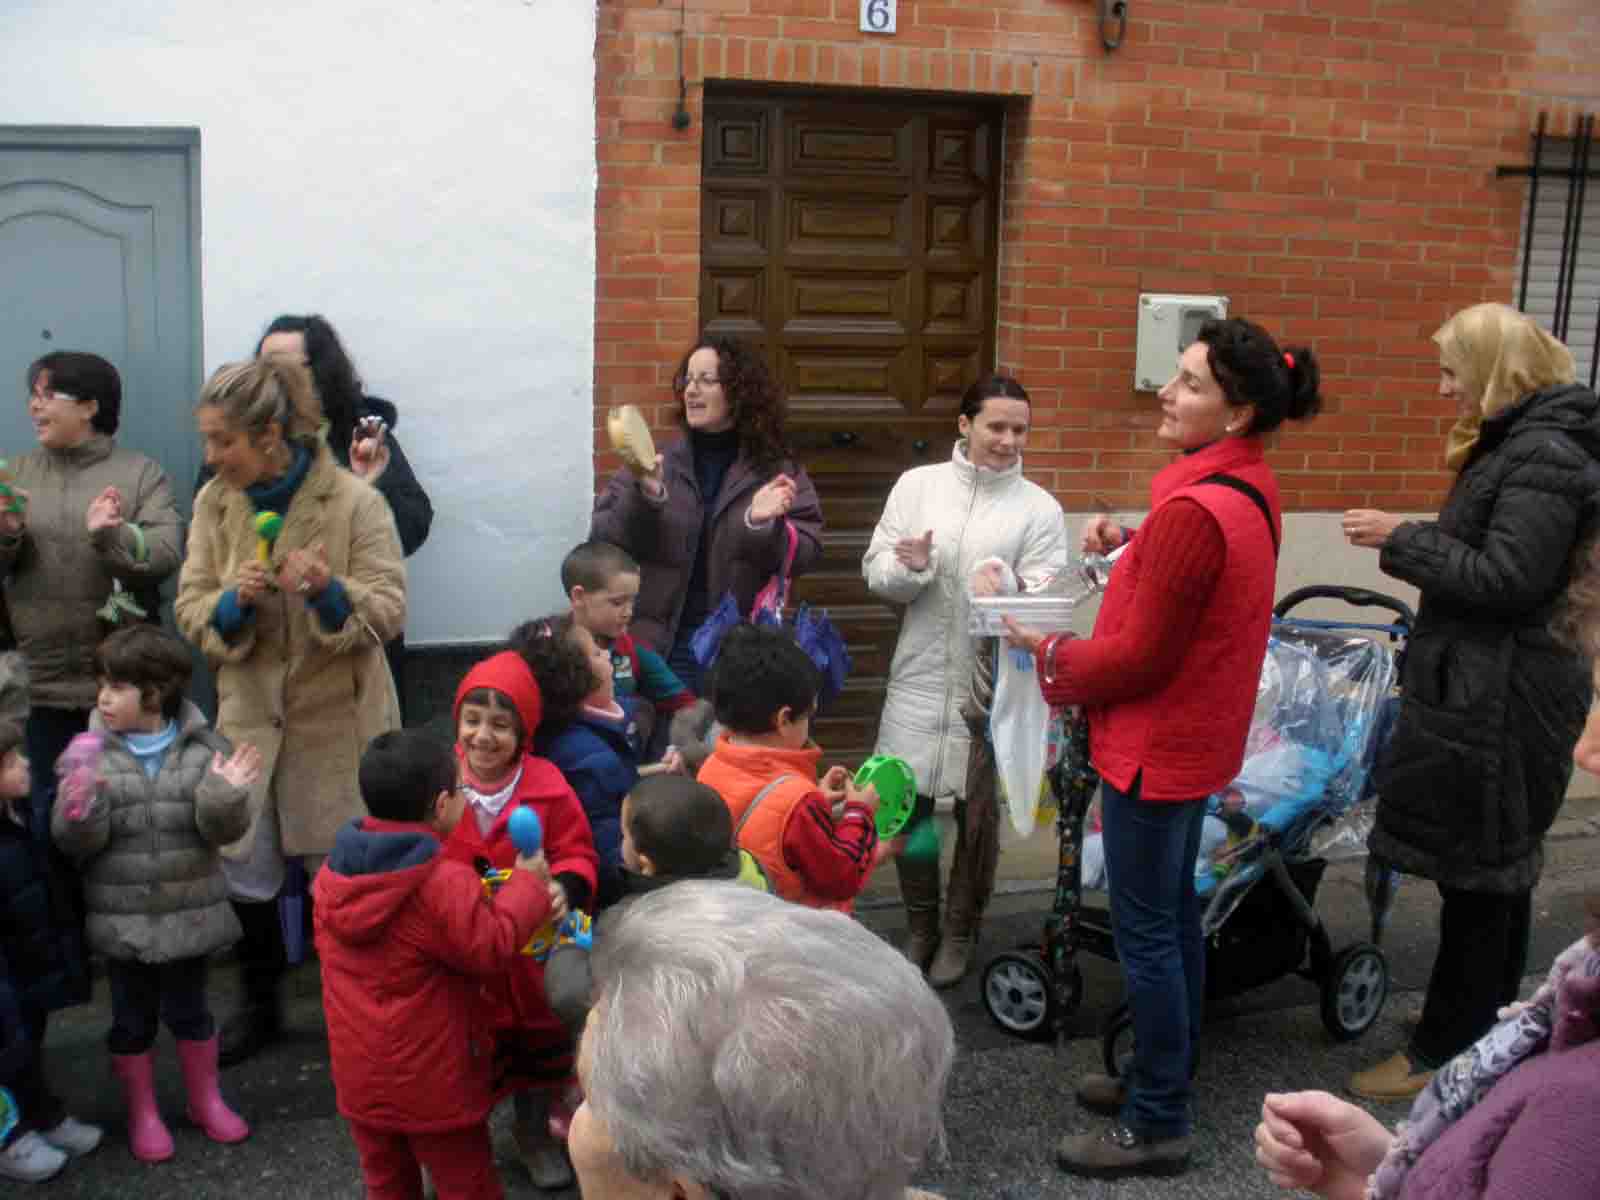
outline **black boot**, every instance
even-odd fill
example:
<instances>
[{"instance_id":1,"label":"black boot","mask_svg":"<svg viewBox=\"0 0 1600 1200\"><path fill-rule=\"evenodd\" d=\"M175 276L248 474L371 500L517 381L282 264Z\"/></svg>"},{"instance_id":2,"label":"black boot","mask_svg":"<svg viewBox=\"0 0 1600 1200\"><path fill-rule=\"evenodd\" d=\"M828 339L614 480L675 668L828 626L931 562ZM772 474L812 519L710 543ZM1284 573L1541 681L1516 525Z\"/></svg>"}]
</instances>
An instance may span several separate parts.
<instances>
[{"instance_id":1,"label":"black boot","mask_svg":"<svg viewBox=\"0 0 1600 1200\"><path fill-rule=\"evenodd\" d=\"M283 1022L281 983L287 965L276 901L252 902L233 901L232 905L243 929L243 935L236 948L240 963L243 996L240 1008L221 1029L218 1061L221 1066L230 1067L246 1060L282 1036Z\"/></svg>"}]
</instances>

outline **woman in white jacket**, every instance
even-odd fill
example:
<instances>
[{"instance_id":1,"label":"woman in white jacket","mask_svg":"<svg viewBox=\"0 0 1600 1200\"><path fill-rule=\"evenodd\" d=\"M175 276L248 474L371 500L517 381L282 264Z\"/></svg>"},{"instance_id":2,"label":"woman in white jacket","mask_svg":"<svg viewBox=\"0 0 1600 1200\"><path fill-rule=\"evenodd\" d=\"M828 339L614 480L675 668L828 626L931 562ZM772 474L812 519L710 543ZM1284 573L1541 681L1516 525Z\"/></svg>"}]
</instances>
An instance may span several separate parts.
<instances>
[{"instance_id":1,"label":"woman in white jacket","mask_svg":"<svg viewBox=\"0 0 1600 1200\"><path fill-rule=\"evenodd\" d=\"M935 796L954 794L958 836L941 938L939 863L901 856L896 862L911 929L906 956L926 971L934 987L952 987L970 969L979 921L992 889L998 853L997 807L986 813L981 828L967 828L965 796L969 735L959 709L969 694L974 659L973 642L967 631L969 580L980 592L998 590L1008 573L1026 590L1037 589L1068 564L1068 543L1063 512L1050 494L1022 477L1021 453L1031 422L1027 392L1014 378L992 374L982 377L965 392L958 421L960 436L949 462L908 470L894 485L863 561L864 577L873 593L906 609L891 668L876 752L902 757L916 771L919 819L930 813Z\"/></svg>"}]
</instances>

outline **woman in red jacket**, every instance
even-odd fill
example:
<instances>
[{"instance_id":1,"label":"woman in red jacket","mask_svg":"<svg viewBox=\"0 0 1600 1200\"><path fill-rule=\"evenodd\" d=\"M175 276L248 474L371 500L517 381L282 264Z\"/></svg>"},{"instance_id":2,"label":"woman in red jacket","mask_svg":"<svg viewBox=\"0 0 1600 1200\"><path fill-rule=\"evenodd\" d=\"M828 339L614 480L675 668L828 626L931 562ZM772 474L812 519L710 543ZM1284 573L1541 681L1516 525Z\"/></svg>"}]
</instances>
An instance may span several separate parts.
<instances>
[{"instance_id":1,"label":"woman in red jacket","mask_svg":"<svg viewBox=\"0 0 1600 1200\"><path fill-rule=\"evenodd\" d=\"M1102 515L1087 522L1083 551L1103 553L1133 539L1113 572L1091 639L1047 636L1011 624L1011 642L1035 651L1044 694L1053 704L1084 704L1089 716L1092 760L1100 773L1113 932L1126 977L1137 1052L1127 1087L1106 1076L1089 1076L1077 1090L1081 1105L1120 1117L1106 1134L1067 1136L1058 1148L1058 1163L1072 1173L1102 1176L1180 1172L1187 1167L1191 1129L1190 1078L1205 990L1200 906L1192 884L1206 797L1231 782L1240 768L1270 624L1281 521L1276 480L1263 455L1263 437L1288 418L1308 418L1320 407L1318 365L1310 349L1283 351L1265 330L1243 319L1209 320L1180 358L1178 374L1161 390L1162 418L1156 434L1183 454L1153 480L1150 514L1136 536Z\"/></svg>"}]
</instances>

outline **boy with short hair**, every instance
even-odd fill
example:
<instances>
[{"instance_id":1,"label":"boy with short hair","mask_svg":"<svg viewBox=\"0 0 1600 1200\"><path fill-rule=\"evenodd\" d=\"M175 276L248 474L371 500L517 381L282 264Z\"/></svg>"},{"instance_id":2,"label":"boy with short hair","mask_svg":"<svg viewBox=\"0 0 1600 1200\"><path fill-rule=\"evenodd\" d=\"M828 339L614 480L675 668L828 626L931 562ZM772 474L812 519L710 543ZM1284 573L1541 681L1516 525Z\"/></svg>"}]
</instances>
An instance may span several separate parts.
<instances>
[{"instance_id":1,"label":"boy with short hair","mask_svg":"<svg viewBox=\"0 0 1600 1200\"><path fill-rule=\"evenodd\" d=\"M312 889L334 1084L340 1112L350 1124L370 1196L421 1195L419 1165L428 1168L440 1200L491 1200L504 1195L494 1166L487 1121L493 1102L493 1039L479 998L483 981L507 973L551 912L544 855L519 856L509 877L491 901L472 866L441 855L441 842L460 820L464 805L452 748L415 730L384 733L370 743L359 767L359 784L370 815L344 826Z\"/></svg>"},{"instance_id":2,"label":"boy with short hair","mask_svg":"<svg viewBox=\"0 0 1600 1200\"><path fill-rule=\"evenodd\" d=\"M735 627L722 640L711 686L716 719L725 729L697 778L717 791L730 809L736 845L756 857L778 896L808 906L849 911L875 866L890 852L890 843L879 844L875 823L876 790L856 788L844 768L834 766L819 783L816 770L822 751L810 737L821 680L814 663L786 632L747 624Z\"/></svg>"},{"instance_id":3,"label":"boy with short hair","mask_svg":"<svg viewBox=\"0 0 1600 1200\"><path fill-rule=\"evenodd\" d=\"M771 888L754 858L734 847L732 822L727 806L714 789L679 774L662 774L640 780L623 800L621 816L622 895L619 906L638 896L689 878L735 881L764 892ZM554 950L546 963L545 984L550 1006L576 1034L581 1032L589 1010L592 991L588 949L569 943Z\"/></svg>"},{"instance_id":4,"label":"boy with short hair","mask_svg":"<svg viewBox=\"0 0 1600 1200\"><path fill-rule=\"evenodd\" d=\"M637 643L628 632L640 586L640 566L626 550L605 541L587 541L570 551L561 565L561 582L568 597L575 623L589 631L599 645L611 651L615 695L626 709L635 694L648 701L658 711L672 713L695 704L697 699L655 650ZM651 713L644 714L648 726L654 724Z\"/></svg>"}]
</instances>

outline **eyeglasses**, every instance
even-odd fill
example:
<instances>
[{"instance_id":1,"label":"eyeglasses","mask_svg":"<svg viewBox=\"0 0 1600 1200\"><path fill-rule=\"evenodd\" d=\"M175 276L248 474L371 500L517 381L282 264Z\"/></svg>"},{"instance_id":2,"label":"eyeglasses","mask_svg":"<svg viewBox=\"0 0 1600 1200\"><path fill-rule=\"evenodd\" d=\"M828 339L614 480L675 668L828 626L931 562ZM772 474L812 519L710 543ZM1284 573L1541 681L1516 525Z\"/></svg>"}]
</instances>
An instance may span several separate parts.
<instances>
[{"instance_id":1,"label":"eyeglasses","mask_svg":"<svg viewBox=\"0 0 1600 1200\"><path fill-rule=\"evenodd\" d=\"M686 390L690 383L697 383L702 389L719 386L723 383L720 377L714 374L700 374L696 375L680 374L673 379L675 391L682 392Z\"/></svg>"},{"instance_id":2,"label":"eyeglasses","mask_svg":"<svg viewBox=\"0 0 1600 1200\"><path fill-rule=\"evenodd\" d=\"M77 398L63 391L35 387L29 394L28 399L30 403L35 399L45 402L55 401L65 403L75 403Z\"/></svg>"}]
</instances>

